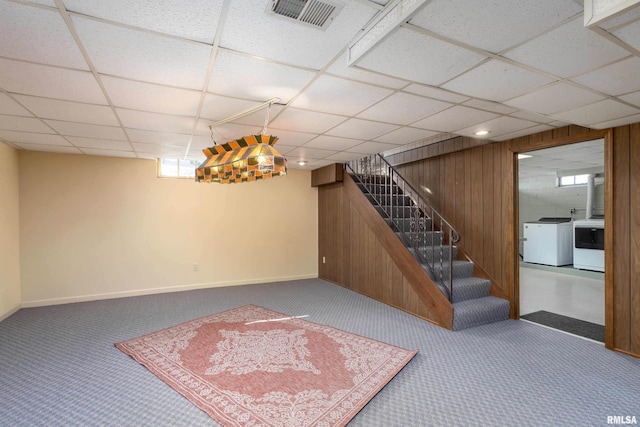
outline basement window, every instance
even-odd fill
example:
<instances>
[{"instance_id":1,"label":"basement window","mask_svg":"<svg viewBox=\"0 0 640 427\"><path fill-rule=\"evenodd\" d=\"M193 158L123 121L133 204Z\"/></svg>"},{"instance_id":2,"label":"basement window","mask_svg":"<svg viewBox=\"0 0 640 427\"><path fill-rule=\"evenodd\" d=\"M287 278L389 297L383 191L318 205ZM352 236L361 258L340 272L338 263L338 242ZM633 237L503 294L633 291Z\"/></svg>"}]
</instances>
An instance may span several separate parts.
<instances>
[{"instance_id":1,"label":"basement window","mask_svg":"<svg viewBox=\"0 0 640 427\"><path fill-rule=\"evenodd\" d=\"M579 175L573 175L558 177L557 180L557 186L560 187L572 186L587 185L588 183L588 174L583 174Z\"/></svg>"},{"instance_id":2,"label":"basement window","mask_svg":"<svg viewBox=\"0 0 640 427\"><path fill-rule=\"evenodd\" d=\"M167 178L195 178L195 169L198 165L197 161L193 160L163 158L159 158L157 164L157 169L158 177Z\"/></svg>"}]
</instances>

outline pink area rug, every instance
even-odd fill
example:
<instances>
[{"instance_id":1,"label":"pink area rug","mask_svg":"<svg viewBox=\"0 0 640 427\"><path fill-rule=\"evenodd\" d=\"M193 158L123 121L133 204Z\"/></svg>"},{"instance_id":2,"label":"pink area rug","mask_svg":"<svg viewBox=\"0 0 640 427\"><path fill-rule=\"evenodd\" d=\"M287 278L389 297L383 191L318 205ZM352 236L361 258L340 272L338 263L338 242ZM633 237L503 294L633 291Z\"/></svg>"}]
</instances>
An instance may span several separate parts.
<instances>
[{"instance_id":1,"label":"pink area rug","mask_svg":"<svg viewBox=\"0 0 640 427\"><path fill-rule=\"evenodd\" d=\"M344 426L410 361L417 351L411 351L256 306L250 305L197 319L163 330L116 344L117 348L132 357L224 426L323 426Z\"/></svg>"}]
</instances>

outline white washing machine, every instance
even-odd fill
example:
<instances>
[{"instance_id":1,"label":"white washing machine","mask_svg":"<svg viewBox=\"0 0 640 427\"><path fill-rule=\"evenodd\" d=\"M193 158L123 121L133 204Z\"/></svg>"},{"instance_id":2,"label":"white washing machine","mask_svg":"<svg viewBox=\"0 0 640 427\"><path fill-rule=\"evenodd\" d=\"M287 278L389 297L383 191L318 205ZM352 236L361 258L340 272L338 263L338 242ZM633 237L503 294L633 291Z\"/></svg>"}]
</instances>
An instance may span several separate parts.
<instances>
[{"instance_id":1,"label":"white washing machine","mask_svg":"<svg viewBox=\"0 0 640 427\"><path fill-rule=\"evenodd\" d=\"M524 262L556 266L570 265L573 264L573 224L571 218L557 218L541 218L537 221L524 223L524 235L523 260Z\"/></svg>"}]
</instances>

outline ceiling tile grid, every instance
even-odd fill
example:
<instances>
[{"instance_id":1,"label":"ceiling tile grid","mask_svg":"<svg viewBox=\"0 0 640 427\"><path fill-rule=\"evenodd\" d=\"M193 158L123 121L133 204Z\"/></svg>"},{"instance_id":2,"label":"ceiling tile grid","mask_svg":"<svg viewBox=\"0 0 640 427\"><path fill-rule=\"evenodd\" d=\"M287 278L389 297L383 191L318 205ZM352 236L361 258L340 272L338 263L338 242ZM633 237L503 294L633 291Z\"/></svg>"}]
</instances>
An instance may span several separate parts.
<instances>
[{"instance_id":1,"label":"ceiling tile grid","mask_svg":"<svg viewBox=\"0 0 640 427\"><path fill-rule=\"evenodd\" d=\"M570 124L602 128L638 122L640 115L640 6L599 24L595 31L584 27L581 1L565 0L467 2L443 0L430 0L407 23L401 24L350 67L347 48L391 2L334 0L344 6L324 31L268 12L271 0L203 0L183 1L116 0L102 3L89 0L0 0L0 140L18 149L150 159L163 156L203 159L202 148L262 131L268 113L268 132L280 137L279 145L290 159L289 167L308 169L373 153L395 151L452 135L472 136L477 129L490 130L487 140L503 140ZM209 125L257 106L272 98L281 99L270 107L209 129Z\"/></svg>"}]
</instances>

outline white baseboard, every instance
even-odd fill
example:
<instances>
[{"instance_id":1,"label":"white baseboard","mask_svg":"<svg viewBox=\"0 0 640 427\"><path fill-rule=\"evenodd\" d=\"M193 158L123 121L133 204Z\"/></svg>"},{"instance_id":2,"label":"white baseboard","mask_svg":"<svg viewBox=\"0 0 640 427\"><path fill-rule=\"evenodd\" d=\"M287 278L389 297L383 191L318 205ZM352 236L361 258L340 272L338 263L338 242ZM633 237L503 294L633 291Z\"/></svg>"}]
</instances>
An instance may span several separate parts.
<instances>
[{"instance_id":1,"label":"white baseboard","mask_svg":"<svg viewBox=\"0 0 640 427\"><path fill-rule=\"evenodd\" d=\"M308 275L277 277L256 279L233 281L210 283L192 284L158 288L142 289L137 290L106 293L38 300L24 301L15 311L20 308L26 308L46 306L91 301L137 296L176 292L222 287L269 283L317 278L317 273ZM8 317L12 312L5 316Z\"/></svg>"},{"instance_id":2,"label":"white baseboard","mask_svg":"<svg viewBox=\"0 0 640 427\"><path fill-rule=\"evenodd\" d=\"M22 304L21 306L20 304L15 307L7 312L3 314L0 314L0 322L4 320L22 308Z\"/></svg>"}]
</instances>

